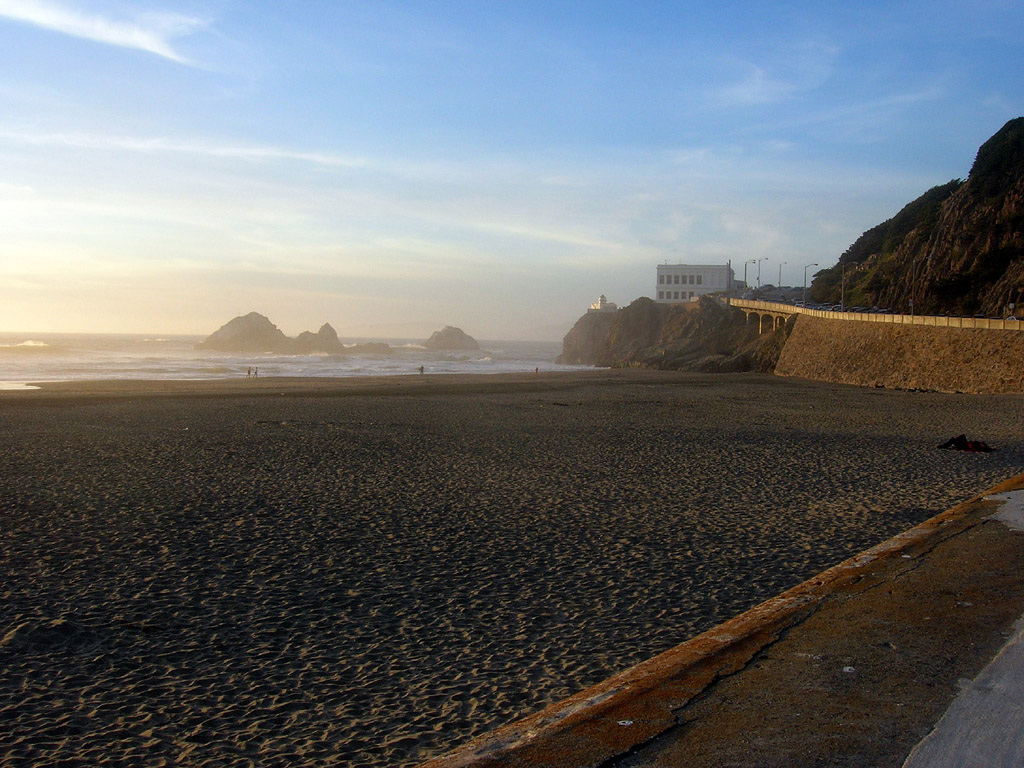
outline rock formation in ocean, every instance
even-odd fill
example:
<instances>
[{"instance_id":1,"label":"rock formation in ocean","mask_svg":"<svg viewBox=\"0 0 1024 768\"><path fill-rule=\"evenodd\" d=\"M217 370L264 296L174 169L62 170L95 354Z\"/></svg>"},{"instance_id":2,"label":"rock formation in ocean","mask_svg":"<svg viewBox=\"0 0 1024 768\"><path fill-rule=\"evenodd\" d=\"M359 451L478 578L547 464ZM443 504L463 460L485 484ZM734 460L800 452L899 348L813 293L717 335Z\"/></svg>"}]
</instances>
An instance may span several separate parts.
<instances>
[{"instance_id":1,"label":"rock formation in ocean","mask_svg":"<svg viewBox=\"0 0 1024 768\"><path fill-rule=\"evenodd\" d=\"M424 344L428 349L439 350L479 350L477 341L460 329L452 326L445 326L442 330L434 332Z\"/></svg>"},{"instance_id":2,"label":"rock formation in ocean","mask_svg":"<svg viewBox=\"0 0 1024 768\"><path fill-rule=\"evenodd\" d=\"M336 332L330 324L325 323L316 334L306 331L302 332L294 341L291 346L296 354L339 354L345 351L343 346L339 340Z\"/></svg>"},{"instance_id":3,"label":"rock formation in ocean","mask_svg":"<svg viewBox=\"0 0 1024 768\"><path fill-rule=\"evenodd\" d=\"M205 349L232 352L287 352L293 342L266 317L256 312L251 312L246 315L234 318L197 345L197 349Z\"/></svg>"},{"instance_id":4,"label":"rock formation in ocean","mask_svg":"<svg viewBox=\"0 0 1024 768\"><path fill-rule=\"evenodd\" d=\"M196 348L228 352L291 354L303 355L316 354L387 354L393 350L385 343L366 343L347 347L343 345L332 326L326 322L316 334L305 330L294 339L288 337L266 317L256 312L251 312L247 315L234 318L197 345Z\"/></svg>"},{"instance_id":5,"label":"rock formation in ocean","mask_svg":"<svg viewBox=\"0 0 1024 768\"><path fill-rule=\"evenodd\" d=\"M659 304L643 296L617 312L588 313L580 318L563 340L563 351L557 361L564 364L582 364L619 367L638 367L706 372L727 372L772 369L781 344L773 338L775 334L758 335L756 326L748 325L744 313L709 297L683 304Z\"/></svg>"},{"instance_id":6,"label":"rock formation in ocean","mask_svg":"<svg viewBox=\"0 0 1024 768\"><path fill-rule=\"evenodd\" d=\"M1001 316L1009 315L1011 302L1018 317L1024 296L1024 117L1013 119L980 147L966 182L957 179L932 189L902 209L897 215L864 233L840 258L836 266L817 272L809 293L816 302L840 302L844 272L846 306L878 306L902 313Z\"/></svg>"}]
</instances>

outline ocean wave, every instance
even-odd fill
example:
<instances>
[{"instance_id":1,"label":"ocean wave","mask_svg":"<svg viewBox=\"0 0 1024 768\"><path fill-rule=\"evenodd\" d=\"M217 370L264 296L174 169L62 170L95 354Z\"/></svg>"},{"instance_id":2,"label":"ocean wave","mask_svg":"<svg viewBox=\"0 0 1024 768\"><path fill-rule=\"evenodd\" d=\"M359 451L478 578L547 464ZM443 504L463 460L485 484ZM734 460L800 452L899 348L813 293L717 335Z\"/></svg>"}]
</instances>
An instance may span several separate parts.
<instances>
[{"instance_id":1,"label":"ocean wave","mask_svg":"<svg viewBox=\"0 0 1024 768\"><path fill-rule=\"evenodd\" d=\"M0 353L7 354L26 354L46 352L52 352L58 350L59 348L42 341L33 340L29 339L18 343L0 343Z\"/></svg>"},{"instance_id":2,"label":"ocean wave","mask_svg":"<svg viewBox=\"0 0 1024 768\"><path fill-rule=\"evenodd\" d=\"M0 336L0 374L6 382L117 379L176 379L180 380L245 377L248 368L258 367L260 376L334 377L417 374L421 365L431 374L546 370L568 370L551 362L560 350L557 344L546 345L505 343L501 350L451 351L428 350L419 343L405 339L356 342L360 344L385 343L391 346L388 354L367 350L347 349L337 354L283 355L224 352L192 349L188 338L165 336L117 336L92 334L58 335L5 333Z\"/></svg>"}]
</instances>

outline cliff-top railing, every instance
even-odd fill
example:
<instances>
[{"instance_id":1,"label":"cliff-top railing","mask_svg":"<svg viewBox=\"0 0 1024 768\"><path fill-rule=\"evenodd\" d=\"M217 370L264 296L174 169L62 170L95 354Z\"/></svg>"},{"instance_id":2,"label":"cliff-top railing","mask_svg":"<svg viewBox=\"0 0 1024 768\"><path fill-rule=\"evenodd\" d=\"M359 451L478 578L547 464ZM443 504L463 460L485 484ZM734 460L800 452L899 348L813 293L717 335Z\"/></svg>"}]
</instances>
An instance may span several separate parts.
<instances>
[{"instance_id":1,"label":"cliff-top railing","mask_svg":"<svg viewBox=\"0 0 1024 768\"><path fill-rule=\"evenodd\" d=\"M778 302L729 298L729 305L748 312L771 314L800 314L827 319L908 325L919 325L941 327L986 329L1018 331L1024 330L1024 321L1017 319L895 314L876 312L860 312L816 309Z\"/></svg>"}]
</instances>

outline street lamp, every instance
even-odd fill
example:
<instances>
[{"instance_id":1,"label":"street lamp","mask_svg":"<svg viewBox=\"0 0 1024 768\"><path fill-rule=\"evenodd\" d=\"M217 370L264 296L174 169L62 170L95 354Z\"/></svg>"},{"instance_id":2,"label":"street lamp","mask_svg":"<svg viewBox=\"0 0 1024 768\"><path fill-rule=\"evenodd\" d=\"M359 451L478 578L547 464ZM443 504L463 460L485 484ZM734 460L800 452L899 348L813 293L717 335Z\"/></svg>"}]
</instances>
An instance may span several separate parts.
<instances>
[{"instance_id":1,"label":"street lamp","mask_svg":"<svg viewBox=\"0 0 1024 768\"><path fill-rule=\"evenodd\" d=\"M841 292L841 307L840 311L845 313L845 286L846 278L845 274L846 266L844 263L841 267L842 271Z\"/></svg>"},{"instance_id":2,"label":"street lamp","mask_svg":"<svg viewBox=\"0 0 1024 768\"><path fill-rule=\"evenodd\" d=\"M763 257L757 260L757 287L760 288L761 286L761 279L760 274L761 266L761 262L767 260L767 257Z\"/></svg>"},{"instance_id":3,"label":"street lamp","mask_svg":"<svg viewBox=\"0 0 1024 768\"><path fill-rule=\"evenodd\" d=\"M807 280L807 269L811 267L815 267L819 264L815 263L804 266L803 298L803 303L806 304Z\"/></svg>"},{"instance_id":4,"label":"street lamp","mask_svg":"<svg viewBox=\"0 0 1024 768\"><path fill-rule=\"evenodd\" d=\"M781 289L782 277L782 266L789 262L782 261L779 265L779 275L777 287Z\"/></svg>"},{"instance_id":5,"label":"street lamp","mask_svg":"<svg viewBox=\"0 0 1024 768\"><path fill-rule=\"evenodd\" d=\"M745 294L749 289L749 286L747 282L747 266L752 263L756 262L755 258L744 262L744 290Z\"/></svg>"}]
</instances>

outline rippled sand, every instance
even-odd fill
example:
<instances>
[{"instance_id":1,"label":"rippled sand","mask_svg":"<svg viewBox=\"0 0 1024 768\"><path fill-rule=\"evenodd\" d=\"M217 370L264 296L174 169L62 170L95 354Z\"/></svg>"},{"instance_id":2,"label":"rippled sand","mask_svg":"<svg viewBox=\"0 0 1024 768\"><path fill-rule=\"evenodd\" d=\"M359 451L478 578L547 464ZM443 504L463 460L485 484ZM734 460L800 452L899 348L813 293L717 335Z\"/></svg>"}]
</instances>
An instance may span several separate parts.
<instances>
[{"instance_id":1,"label":"rippled sand","mask_svg":"<svg viewBox=\"0 0 1024 768\"><path fill-rule=\"evenodd\" d=\"M110 764L154 765L410 765L630 666L1013 474L1024 467L1024 396L961 396L859 389L746 375L716 377L625 371L527 377L422 377L347 385L261 381L259 389L186 387L169 393L61 394L18 392L0 396L0 574L0 765ZM936 445L963 431L1000 449L985 455L936 450Z\"/></svg>"}]
</instances>

